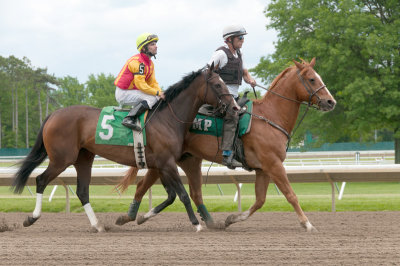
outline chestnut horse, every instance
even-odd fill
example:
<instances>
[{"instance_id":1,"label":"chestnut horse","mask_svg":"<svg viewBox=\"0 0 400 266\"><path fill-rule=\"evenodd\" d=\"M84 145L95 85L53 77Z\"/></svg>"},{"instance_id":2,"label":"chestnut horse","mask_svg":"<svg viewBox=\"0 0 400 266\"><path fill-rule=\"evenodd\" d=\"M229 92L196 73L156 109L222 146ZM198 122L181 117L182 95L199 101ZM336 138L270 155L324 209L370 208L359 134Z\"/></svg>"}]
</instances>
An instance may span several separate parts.
<instances>
[{"instance_id":1,"label":"chestnut horse","mask_svg":"<svg viewBox=\"0 0 400 266\"><path fill-rule=\"evenodd\" d=\"M262 207L265 202L267 190L271 179L275 183L294 209L302 226L308 231L316 230L309 221L299 204L297 197L289 183L283 163L286 157L286 146L293 130L298 116L301 103L306 102L308 106L314 105L318 109L322 111L330 111L334 109L336 102L326 87L321 78L313 68L315 64L315 57L310 63L294 61L295 65L286 69L275 78L270 87L269 91L262 99L253 101L251 131L242 137L246 161L249 167L256 171L255 191L256 201L248 210L239 214L232 214L226 219L224 228L234 223L248 219L254 212ZM216 137L188 132L185 138L183 151L190 156L183 156L178 164L187 175L190 188L190 195L207 227L220 228L220 225L215 224L211 216L203 204L201 167L202 159L221 163L222 157L218 147ZM140 201L147 190L159 177L158 170L149 170L144 178L138 183L135 197L135 201ZM151 210L146 216L138 217L138 223L142 223L155 214ZM131 178L127 174L126 179Z\"/></svg>"},{"instance_id":2,"label":"chestnut horse","mask_svg":"<svg viewBox=\"0 0 400 266\"><path fill-rule=\"evenodd\" d=\"M104 231L104 226L99 223L89 202L89 188L92 164L96 154L121 164L132 166L136 165L133 147L129 146L105 145L95 144L96 127L101 109L84 106L71 106L54 112L43 123L32 151L21 163L22 165L14 177L13 188L15 193L21 193L32 171L48 156L49 164L46 170L36 178L37 190L36 206L32 216L28 216L23 226L30 226L40 217L41 213L43 193L47 185L69 166L73 165L77 172L77 193L92 226L99 231ZM165 101L160 100L158 107L150 111L148 117L151 117L146 126L147 142L145 153L148 169L156 169L160 173L162 182L168 193L177 193L187 209L190 220L197 230L202 229L193 211L189 197L179 177L176 162L181 156L184 137L190 126L172 118L172 114L185 121L193 121L199 108L202 104L207 103L221 109L238 109L226 86L218 74L214 72L214 65L207 69L201 69L188 75L165 91Z\"/></svg>"}]
</instances>

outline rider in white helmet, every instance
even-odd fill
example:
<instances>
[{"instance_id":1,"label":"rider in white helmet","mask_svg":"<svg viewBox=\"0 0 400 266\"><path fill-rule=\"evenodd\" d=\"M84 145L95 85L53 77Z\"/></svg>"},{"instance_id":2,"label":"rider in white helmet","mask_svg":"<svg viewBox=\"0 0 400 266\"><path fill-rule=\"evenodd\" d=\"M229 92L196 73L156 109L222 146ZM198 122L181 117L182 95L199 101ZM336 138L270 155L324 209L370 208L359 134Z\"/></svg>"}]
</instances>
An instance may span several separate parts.
<instances>
[{"instance_id":1,"label":"rider in white helmet","mask_svg":"<svg viewBox=\"0 0 400 266\"><path fill-rule=\"evenodd\" d=\"M229 25L223 29L222 37L223 37L225 44L217 49L212 56L208 64L211 65L214 61L214 65L219 65L219 74L226 84L231 94L237 99L239 87L242 83L242 79L253 87L257 84L255 80L249 73L248 70L244 67L242 54L240 50L242 47L244 41L244 37L247 33L244 27L240 25ZM233 148L233 143L238 122L238 112L233 113L227 113L224 119L224 124L221 148L223 151L223 164L228 166L229 168L242 167L241 163L234 159Z\"/></svg>"}]
</instances>

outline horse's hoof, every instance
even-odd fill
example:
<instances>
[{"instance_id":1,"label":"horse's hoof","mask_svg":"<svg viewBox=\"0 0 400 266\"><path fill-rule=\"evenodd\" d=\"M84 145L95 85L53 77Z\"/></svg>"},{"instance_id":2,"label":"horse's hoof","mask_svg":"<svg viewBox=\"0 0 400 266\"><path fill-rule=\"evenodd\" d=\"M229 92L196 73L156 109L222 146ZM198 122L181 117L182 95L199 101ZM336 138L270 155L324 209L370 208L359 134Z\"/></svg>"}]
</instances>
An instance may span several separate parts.
<instances>
[{"instance_id":1,"label":"horse's hoof","mask_svg":"<svg viewBox=\"0 0 400 266\"><path fill-rule=\"evenodd\" d=\"M105 228L102 224L98 225L100 224L96 225L95 228L96 228L98 233L102 233L106 232Z\"/></svg>"},{"instance_id":2,"label":"horse's hoof","mask_svg":"<svg viewBox=\"0 0 400 266\"><path fill-rule=\"evenodd\" d=\"M137 223L138 225L142 224L148 220L150 218L146 218L142 215L141 215L137 217Z\"/></svg>"},{"instance_id":3,"label":"horse's hoof","mask_svg":"<svg viewBox=\"0 0 400 266\"><path fill-rule=\"evenodd\" d=\"M226 221L225 223L223 222L209 222L207 223L206 221L206 225L208 229L217 230L225 230L226 228Z\"/></svg>"},{"instance_id":4,"label":"horse's hoof","mask_svg":"<svg viewBox=\"0 0 400 266\"><path fill-rule=\"evenodd\" d=\"M197 225L195 225L196 231L196 233L203 231L203 227L199 224Z\"/></svg>"},{"instance_id":5,"label":"horse's hoof","mask_svg":"<svg viewBox=\"0 0 400 266\"><path fill-rule=\"evenodd\" d=\"M121 226L127 223L136 220L131 218L127 215L122 215L119 217L118 218L115 223L116 225L120 225Z\"/></svg>"},{"instance_id":6,"label":"horse's hoof","mask_svg":"<svg viewBox=\"0 0 400 266\"><path fill-rule=\"evenodd\" d=\"M231 224L235 223L235 219L236 215L232 214L228 216L225 221L225 228L230 226Z\"/></svg>"},{"instance_id":7,"label":"horse's hoof","mask_svg":"<svg viewBox=\"0 0 400 266\"><path fill-rule=\"evenodd\" d=\"M307 228L307 232L312 233L318 233L318 230L313 226L310 227L312 228Z\"/></svg>"},{"instance_id":8,"label":"horse's hoof","mask_svg":"<svg viewBox=\"0 0 400 266\"><path fill-rule=\"evenodd\" d=\"M302 227L305 228L308 233L316 233L319 231L308 221L304 223L301 223Z\"/></svg>"},{"instance_id":9,"label":"horse's hoof","mask_svg":"<svg viewBox=\"0 0 400 266\"><path fill-rule=\"evenodd\" d=\"M23 223L23 226L26 227L28 227L35 223L39 218L40 217L34 218L30 216L29 215Z\"/></svg>"}]
</instances>

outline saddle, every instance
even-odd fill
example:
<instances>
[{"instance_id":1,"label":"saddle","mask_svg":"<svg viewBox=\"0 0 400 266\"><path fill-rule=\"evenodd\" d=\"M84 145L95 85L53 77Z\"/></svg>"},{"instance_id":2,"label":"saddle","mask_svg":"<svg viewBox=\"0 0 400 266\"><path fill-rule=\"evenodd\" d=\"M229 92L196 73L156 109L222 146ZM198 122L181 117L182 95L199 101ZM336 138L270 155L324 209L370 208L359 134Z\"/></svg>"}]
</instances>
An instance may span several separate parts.
<instances>
[{"instance_id":1,"label":"saddle","mask_svg":"<svg viewBox=\"0 0 400 266\"><path fill-rule=\"evenodd\" d=\"M234 159L242 163L244 169L248 170L249 171L254 170L249 167L246 162L244 154L244 150L243 143L240 136L244 133L239 134L239 124L235 133L233 149L234 149ZM198 112L199 115L210 117L223 118L224 114L217 112L213 106L207 104L202 106L201 107ZM246 114L247 109L249 105L245 105L251 100L247 98L247 96L248 91L247 90L242 97L237 99L236 98L237 103L240 107L241 108L239 112L239 118L242 118L244 114Z\"/></svg>"}]
</instances>

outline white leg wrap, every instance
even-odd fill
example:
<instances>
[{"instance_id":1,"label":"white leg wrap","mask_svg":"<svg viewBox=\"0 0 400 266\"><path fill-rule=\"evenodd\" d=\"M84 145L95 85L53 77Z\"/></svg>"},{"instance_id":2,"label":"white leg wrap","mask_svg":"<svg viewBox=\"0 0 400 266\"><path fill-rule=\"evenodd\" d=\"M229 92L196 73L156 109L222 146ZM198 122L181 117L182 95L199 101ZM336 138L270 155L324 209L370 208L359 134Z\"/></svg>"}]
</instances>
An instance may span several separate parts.
<instances>
[{"instance_id":1,"label":"white leg wrap","mask_svg":"<svg viewBox=\"0 0 400 266\"><path fill-rule=\"evenodd\" d=\"M241 222L242 221L243 221L248 219L250 212L249 210L246 211L241 213L239 217Z\"/></svg>"},{"instance_id":2,"label":"white leg wrap","mask_svg":"<svg viewBox=\"0 0 400 266\"><path fill-rule=\"evenodd\" d=\"M196 232L199 232L203 230L203 228L200 224L195 226L196 228Z\"/></svg>"},{"instance_id":3,"label":"white leg wrap","mask_svg":"<svg viewBox=\"0 0 400 266\"><path fill-rule=\"evenodd\" d=\"M154 210L154 208L152 209L147 213L144 215L144 218L148 219L157 215L153 210Z\"/></svg>"},{"instance_id":4,"label":"white leg wrap","mask_svg":"<svg viewBox=\"0 0 400 266\"><path fill-rule=\"evenodd\" d=\"M43 194L37 193L36 204L35 208L33 212L33 218L39 218L41 215L42 206Z\"/></svg>"},{"instance_id":5,"label":"white leg wrap","mask_svg":"<svg viewBox=\"0 0 400 266\"><path fill-rule=\"evenodd\" d=\"M87 215L92 226L97 228L98 221L94 212L90 204L91 203L88 203L83 206Z\"/></svg>"}]
</instances>

